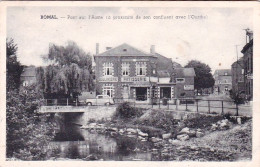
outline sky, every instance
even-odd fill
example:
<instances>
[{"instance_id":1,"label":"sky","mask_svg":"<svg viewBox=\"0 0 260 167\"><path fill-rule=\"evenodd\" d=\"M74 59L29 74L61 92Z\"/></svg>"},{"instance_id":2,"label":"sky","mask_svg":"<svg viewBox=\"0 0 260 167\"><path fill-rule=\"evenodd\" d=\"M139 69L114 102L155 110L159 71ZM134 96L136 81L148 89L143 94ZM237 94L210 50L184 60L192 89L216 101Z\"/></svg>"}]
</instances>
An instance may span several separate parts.
<instances>
[{"instance_id":1,"label":"sky","mask_svg":"<svg viewBox=\"0 0 260 167\"><path fill-rule=\"evenodd\" d=\"M39 66L45 64L40 56L48 54L49 44L65 45L69 40L74 41L86 52L91 54L95 54L96 48L96 43L100 44L100 52L104 52L106 47L115 47L121 44L126 43L146 52L150 52L150 46L155 44L155 51L179 63L184 66L191 60L195 59L207 64L214 70L231 68L231 64L235 61L237 56L242 57L241 51L246 42L245 28L253 29L253 10L249 8L148 8L104 7L9 7L7 11L7 38L13 38L18 47L18 58L21 63L25 65L34 65ZM105 17L110 15L112 19L68 19L68 15L73 16L87 16L92 15ZM138 15L142 19L120 19L112 20L114 16L133 16L134 18ZM58 19L53 20L45 19L41 19L41 15L56 15ZM188 15L201 16L205 16L204 19L187 19ZM173 17L170 19L153 19L153 16L162 16L160 15ZM176 19L176 16L186 16L186 19ZM151 16L151 19L143 19L144 16ZM237 45L237 53L235 45Z\"/></svg>"}]
</instances>

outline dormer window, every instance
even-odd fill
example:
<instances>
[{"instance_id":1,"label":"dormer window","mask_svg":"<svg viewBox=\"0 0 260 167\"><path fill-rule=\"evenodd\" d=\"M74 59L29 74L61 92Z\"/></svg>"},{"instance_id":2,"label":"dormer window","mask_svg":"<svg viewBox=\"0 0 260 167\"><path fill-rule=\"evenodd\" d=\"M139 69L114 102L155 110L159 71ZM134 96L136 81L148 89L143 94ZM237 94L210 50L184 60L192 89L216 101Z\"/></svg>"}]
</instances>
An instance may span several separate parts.
<instances>
[{"instance_id":1,"label":"dormer window","mask_svg":"<svg viewBox=\"0 0 260 167\"><path fill-rule=\"evenodd\" d=\"M225 72L224 75L227 76L227 72Z\"/></svg>"},{"instance_id":2,"label":"dormer window","mask_svg":"<svg viewBox=\"0 0 260 167\"><path fill-rule=\"evenodd\" d=\"M124 52L128 51L126 50L128 49L123 49Z\"/></svg>"}]
</instances>

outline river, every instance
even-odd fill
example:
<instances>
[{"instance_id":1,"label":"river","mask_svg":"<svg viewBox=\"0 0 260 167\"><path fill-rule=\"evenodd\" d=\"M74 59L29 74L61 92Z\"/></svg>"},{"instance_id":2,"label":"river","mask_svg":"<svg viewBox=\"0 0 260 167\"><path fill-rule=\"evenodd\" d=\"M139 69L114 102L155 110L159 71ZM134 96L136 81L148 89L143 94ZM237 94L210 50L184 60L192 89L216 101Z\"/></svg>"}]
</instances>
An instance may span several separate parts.
<instances>
[{"instance_id":1,"label":"river","mask_svg":"<svg viewBox=\"0 0 260 167\"><path fill-rule=\"evenodd\" d=\"M55 139L49 145L50 152L48 156L50 160L64 160L68 159L83 160L93 160L116 161L122 161L145 160L152 160L152 153L149 151L152 147L152 143L147 142L141 142L135 138L133 138L122 136L117 136L113 137L109 135L103 134L99 134L96 132L91 132L85 129L81 129L80 126L74 124L69 120L65 119L62 121L65 121L58 133L56 133Z\"/></svg>"}]
</instances>

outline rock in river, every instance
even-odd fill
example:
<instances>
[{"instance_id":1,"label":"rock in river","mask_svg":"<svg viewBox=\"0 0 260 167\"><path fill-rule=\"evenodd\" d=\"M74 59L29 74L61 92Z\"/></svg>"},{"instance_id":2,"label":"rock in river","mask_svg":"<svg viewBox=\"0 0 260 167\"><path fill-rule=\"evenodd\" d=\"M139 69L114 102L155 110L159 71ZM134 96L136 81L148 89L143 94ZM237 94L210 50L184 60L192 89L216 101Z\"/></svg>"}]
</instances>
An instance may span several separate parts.
<instances>
[{"instance_id":1,"label":"rock in river","mask_svg":"<svg viewBox=\"0 0 260 167\"><path fill-rule=\"evenodd\" d=\"M189 135L185 134L181 134L183 135L178 135L177 138L178 140L185 141L189 139Z\"/></svg>"}]
</instances>

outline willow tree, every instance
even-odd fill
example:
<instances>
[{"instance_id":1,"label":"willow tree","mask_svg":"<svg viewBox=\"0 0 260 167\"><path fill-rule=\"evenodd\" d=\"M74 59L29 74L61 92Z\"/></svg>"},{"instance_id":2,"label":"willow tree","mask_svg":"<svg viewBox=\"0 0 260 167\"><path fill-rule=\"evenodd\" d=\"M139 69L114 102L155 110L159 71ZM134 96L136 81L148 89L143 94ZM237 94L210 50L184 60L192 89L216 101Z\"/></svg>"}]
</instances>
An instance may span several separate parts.
<instances>
[{"instance_id":1,"label":"willow tree","mask_svg":"<svg viewBox=\"0 0 260 167\"><path fill-rule=\"evenodd\" d=\"M43 58L50 64L45 68L39 68L37 71L38 75L39 86L45 95L45 97L53 97L57 98L62 97L74 97L82 93L80 92L93 90L94 86L93 81L94 75L92 71L92 60L90 55L85 52L74 42L69 41L66 46L59 46L52 43L49 48L49 53Z\"/></svg>"}]
</instances>

